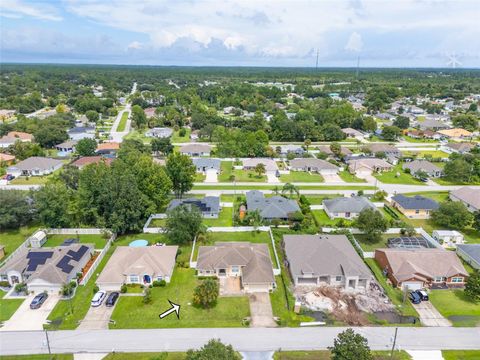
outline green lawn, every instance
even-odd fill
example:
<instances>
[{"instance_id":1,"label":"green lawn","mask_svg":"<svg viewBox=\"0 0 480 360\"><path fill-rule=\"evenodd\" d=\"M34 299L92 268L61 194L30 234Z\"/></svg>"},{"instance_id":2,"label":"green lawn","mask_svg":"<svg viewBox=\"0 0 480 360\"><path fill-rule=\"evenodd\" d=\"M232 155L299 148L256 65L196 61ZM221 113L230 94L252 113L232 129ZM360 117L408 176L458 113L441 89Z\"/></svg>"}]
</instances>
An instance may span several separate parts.
<instances>
[{"instance_id":1,"label":"green lawn","mask_svg":"<svg viewBox=\"0 0 480 360\"><path fill-rule=\"evenodd\" d=\"M257 190L272 190L272 184L264 183L265 184L245 185L202 185L194 185L193 190ZM348 186L326 185L300 185L296 186L301 190L351 190L352 192L356 192L360 190L373 190L377 189L373 186ZM253 181L250 178L249 182Z\"/></svg>"},{"instance_id":2,"label":"green lawn","mask_svg":"<svg viewBox=\"0 0 480 360\"><path fill-rule=\"evenodd\" d=\"M379 181L388 184L395 184L416 185L426 185L426 184L415 178L410 174L405 173L402 168L402 163L395 165L392 171L385 172L374 175ZM397 177L397 173L399 176Z\"/></svg>"},{"instance_id":3,"label":"green lawn","mask_svg":"<svg viewBox=\"0 0 480 360\"><path fill-rule=\"evenodd\" d=\"M150 228L159 227L164 227L166 224L166 219L152 219L149 225Z\"/></svg>"},{"instance_id":4,"label":"green lawn","mask_svg":"<svg viewBox=\"0 0 480 360\"><path fill-rule=\"evenodd\" d=\"M226 227L233 226L233 207L223 207L220 212L219 215L218 219L203 219L203 222L206 226L211 227Z\"/></svg>"},{"instance_id":5,"label":"green lawn","mask_svg":"<svg viewBox=\"0 0 480 360\"><path fill-rule=\"evenodd\" d=\"M21 227L15 230L10 230L0 231L0 245L5 246L5 255L7 256L20 246L22 243L38 229L41 227L40 224L32 224L25 226Z\"/></svg>"},{"instance_id":6,"label":"green lawn","mask_svg":"<svg viewBox=\"0 0 480 360\"><path fill-rule=\"evenodd\" d=\"M352 174L347 170L344 170L338 173L341 179L348 183L366 183L366 180L364 179L359 178Z\"/></svg>"},{"instance_id":7,"label":"green lawn","mask_svg":"<svg viewBox=\"0 0 480 360\"><path fill-rule=\"evenodd\" d=\"M121 119L117 127L116 132L121 132L125 131L126 126L129 114L128 112L124 112L122 115Z\"/></svg>"},{"instance_id":8,"label":"green lawn","mask_svg":"<svg viewBox=\"0 0 480 360\"><path fill-rule=\"evenodd\" d=\"M408 219L404 217L402 219L408 222L415 227L421 227L430 234L436 229L459 230L463 234L465 238L468 243L480 243L480 232L473 228L458 229L458 228L449 228L445 226L439 226L434 223L431 219Z\"/></svg>"},{"instance_id":9,"label":"green lawn","mask_svg":"<svg viewBox=\"0 0 480 360\"><path fill-rule=\"evenodd\" d=\"M442 350L442 355L444 359L445 360L476 360L480 359L480 350Z\"/></svg>"},{"instance_id":10,"label":"green lawn","mask_svg":"<svg viewBox=\"0 0 480 360\"><path fill-rule=\"evenodd\" d=\"M15 185L43 185L50 179L51 179L53 174L49 174L51 175L41 176L35 176L27 177L23 176L17 177L10 182L10 184Z\"/></svg>"},{"instance_id":11,"label":"green lawn","mask_svg":"<svg viewBox=\"0 0 480 360\"><path fill-rule=\"evenodd\" d=\"M101 360L156 360L154 359L161 360L184 360L186 357L186 353L174 352L152 353L145 352L143 353L119 353L117 352L113 354L111 353L105 357Z\"/></svg>"},{"instance_id":12,"label":"green lawn","mask_svg":"<svg viewBox=\"0 0 480 360\"><path fill-rule=\"evenodd\" d=\"M195 176L194 182L204 182L206 177L206 175L201 173L196 173Z\"/></svg>"},{"instance_id":13,"label":"green lawn","mask_svg":"<svg viewBox=\"0 0 480 360\"><path fill-rule=\"evenodd\" d=\"M176 268L173 274L171 283L164 287L158 287L152 288L152 304L143 304L142 297L120 297L111 318L116 321L116 325L111 325L111 329L132 328L173 328L212 327L241 327L243 319L249 316L249 302L248 297L220 297L215 307L207 310L192 306L193 289L201 282L196 278L194 269ZM169 316L161 320L158 315L165 309L170 308L169 300L181 305L179 321L175 316Z\"/></svg>"},{"instance_id":14,"label":"green lawn","mask_svg":"<svg viewBox=\"0 0 480 360\"><path fill-rule=\"evenodd\" d=\"M313 195L305 195L305 196L312 206L313 205L321 205L325 199L330 199L344 196L341 194L333 194L319 195L315 195L311 194Z\"/></svg>"},{"instance_id":15,"label":"green lawn","mask_svg":"<svg viewBox=\"0 0 480 360\"><path fill-rule=\"evenodd\" d=\"M449 154L445 152L438 150L423 150L421 151L402 151L402 155L405 157L408 157L416 154L417 158L424 158L428 157L437 158L448 158Z\"/></svg>"},{"instance_id":16,"label":"green lawn","mask_svg":"<svg viewBox=\"0 0 480 360\"><path fill-rule=\"evenodd\" d=\"M416 143L438 143L438 140L430 139L420 139L414 138L407 136L403 136L403 137L407 142Z\"/></svg>"},{"instance_id":17,"label":"green lawn","mask_svg":"<svg viewBox=\"0 0 480 360\"><path fill-rule=\"evenodd\" d=\"M266 175L258 176L254 171L250 170L246 170L234 169L232 161L221 161L221 172L218 177L218 182L232 182L231 177L232 175L235 176L235 182L266 182Z\"/></svg>"},{"instance_id":18,"label":"green lawn","mask_svg":"<svg viewBox=\"0 0 480 360\"><path fill-rule=\"evenodd\" d=\"M136 130L132 130L123 138L125 139L129 139L138 140L144 143L149 143L153 140L151 139L153 138L145 136L146 129L142 129L140 130L134 129Z\"/></svg>"},{"instance_id":19,"label":"green lawn","mask_svg":"<svg viewBox=\"0 0 480 360\"><path fill-rule=\"evenodd\" d=\"M221 197L221 202L229 202L234 203L232 202L237 201L237 199L242 197L242 194L236 194L238 195L230 194L221 194L220 199Z\"/></svg>"},{"instance_id":20,"label":"green lawn","mask_svg":"<svg viewBox=\"0 0 480 360\"><path fill-rule=\"evenodd\" d=\"M42 246L47 247L52 247L59 246L67 239L73 238L78 239L80 243L89 244L94 244L96 249L101 249L105 246L108 239L105 239L101 234L95 235L80 235L70 234L68 235L48 235L46 243Z\"/></svg>"},{"instance_id":21,"label":"green lawn","mask_svg":"<svg viewBox=\"0 0 480 360\"><path fill-rule=\"evenodd\" d=\"M6 294L5 292L1 291L0 291L0 322L2 322L8 320L15 312L25 299L3 299L3 298Z\"/></svg>"},{"instance_id":22,"label":"green lawn","mask_svg":"<svg viewBox=\"0 0 480 360\"><path fill-rule=\"evenodd\" d=\"M278 351L274 353L274 360L330 360L331 356L330 351L326 350L322 350L318 351ZM407 352L403 351L395 351L393 357L390 357L390 351L372 351L373 360L410 360L411 358Z\"/></svg>"},{"instance_id":23,"label":"green lawn","mask_svg":"<svg viewBox=\"0 0 480 360\"><path fill-rule=\"evenodd\" d=\"M324 210L312 210L312 213L315 218L320 226L326 226L324 227L335 226L338 222L347 221L349 220L335 219L330 219Z\"/></svg>"},{"instance_id":24,"label":"green lawn","mask_svg":"<svg viewBox=\"0 0 480 360\"><path fill-rule=\"evenodd\" d=\"M374 259L370 258L371 259L365 259L365 262L369 268L370 268L378 282L383 288L385 292L394 305L395 305L402 315L407 316L413 316L417 317L418 315L416 311L408 299L403 303L404 296L402 291L399 289L387 284L386 279L383 274L381 269Z\"/></svg>"},{"instance_id":25,"label":"green lawn","mask_svg":"<svg viewBox=\"0 0 480 360\"><path fill-rule=\"evenodd\" d=\"M283 182L287 183L300 182L324 182L324 178L320 174L310 173L302 171L290 171L290 173L288 174L282 174L280 177L280 181Z\"/></svg>"},{"instance_id":26,"label":"green lawn","mask_svg":"<svg viewBox=\"0 0 480 360\"><path fill-rule=\"evenodd\" d=\"M363 234L355 234L354 236L357 241L361 246L364 251L367 252L375 251L375 249L388 247L387 246L387 240L390 238L397 237L401 235L399 234L382 234L381 238L377 241L372 241L367 235Z\"/></svg>"},{"instance_id":27,"label":"green lawn","mask_svg":"<svg viewBox=\"0 0 480 360\"><path fill-rule=\"evenodd\" d=\"M186 131L184 136L183 137L179 136L179 131L174 131L174 132L171 138L171 142L174 143L181 143L190 142L190 135L191 131L189 128L185 128Z\"/></svg>"},{"instance_id":28,"label":"green lawn","mask_svg":"<svg viewBox=\"0 0 480 360\"><path fill-rule=\"evenodd\" d=\"M437 184L446 186L457 185L480 185L480 182L471 182L467 183L455 181L451 181L444 178L437 178L433 179Z\"/></svg>"},{"instance_id":29,"label":"green lawn","mask_svg":"<svg viewBox=\"0 0 480 360\"><path fill-rule=\"evenodd\" d=\"M432 290L429 295L430 301L442 315L448 318L452 321L454 326L480 326L480 302L475 303L469 300L465 295L463 290L457 289L455 290ZM450 318L453 316L465 316L465 319L460 319Z\"/></svg>"}]
</instances>

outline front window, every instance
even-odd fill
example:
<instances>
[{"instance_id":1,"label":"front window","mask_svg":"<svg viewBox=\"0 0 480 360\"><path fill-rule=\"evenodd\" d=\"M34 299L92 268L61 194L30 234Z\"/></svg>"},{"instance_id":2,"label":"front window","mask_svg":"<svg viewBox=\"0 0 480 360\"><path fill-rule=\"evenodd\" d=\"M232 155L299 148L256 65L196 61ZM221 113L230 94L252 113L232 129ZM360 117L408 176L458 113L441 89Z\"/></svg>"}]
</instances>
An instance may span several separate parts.
<instances>
[{"instance_id":1,"label":"front window","mask_svg":"<svg viewBox=\"0 0 480 360\"><path fill-rule=\"evenodd\" d=\"M139 283L139 276L135 275L130 275L129 277L129 281L132 283Z\"/></svg>"},{"instance_id":2,"label":"front window","mask_svg":"<svg viewBox=\"0 0 480 360\"><path fill-rule=\"evenodd\" d=\"M443 282L445 281L445 277L443 277L439 276L441 277L436 277L434 278L434 282Z\"/></svg>"},{"instance_id":3,"label":"front window","mask_svg":"<svg viewBox=\"0 0 480 360\"><path fill-rule=\"evenodd\" d=\"M237 266L232 266L232 272L234 273L238 273L239 271L239 267Z\"/></svg>"},{"instance_id":4,"label":"front window","mask_svg":"<svg viewBox=\"0 0 480 360\"><path fill-rule=\"evenodd\" d=\"M453 277L451 281L453 283L462 283L464 282L464 278L462 277Z\"/></svg>"},{"instance_id":5,"label":"front window","mask_svg":"<svg viewBox=\"0 0 480 360\"><path fill-rule=\"evenodd\" d=\"M421 211L417 209L416 211L415 209L415 214L419 214L420 212Z\"/></svg>"},{"instance_id":6,"label":"front window","mask_svg":"<svg viewBox=\"0 0 480 360\"><path fill-rule=\"evenodd\" d=\"M342 276L336 276L336 281L339 282L342 280Z\"/></svg>"}]
</instances>

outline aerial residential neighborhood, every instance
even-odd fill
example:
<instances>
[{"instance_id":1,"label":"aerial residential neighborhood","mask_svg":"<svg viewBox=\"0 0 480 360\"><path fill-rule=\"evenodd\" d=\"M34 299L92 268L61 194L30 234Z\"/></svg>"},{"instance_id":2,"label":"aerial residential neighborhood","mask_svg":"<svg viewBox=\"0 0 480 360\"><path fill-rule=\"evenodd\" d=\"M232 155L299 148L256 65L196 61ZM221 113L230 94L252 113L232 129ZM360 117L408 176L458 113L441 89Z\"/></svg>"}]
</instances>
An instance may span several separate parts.
<instances>
[{"instance_id":1,"label":"aerial residential neighborhood","mask_svg":"<svg viewBox=\"0 0 480 360\"><path fill-rule=\"evenodd\" d=\"M241 2L71 1L67 2L21 0L1 2L0 87L0 359L115 360L314 360L467 360L480 359L480 75L478 57L478 4L468 1L439 0L435 2L321 1Z\"/></svg>"}]
</instances>

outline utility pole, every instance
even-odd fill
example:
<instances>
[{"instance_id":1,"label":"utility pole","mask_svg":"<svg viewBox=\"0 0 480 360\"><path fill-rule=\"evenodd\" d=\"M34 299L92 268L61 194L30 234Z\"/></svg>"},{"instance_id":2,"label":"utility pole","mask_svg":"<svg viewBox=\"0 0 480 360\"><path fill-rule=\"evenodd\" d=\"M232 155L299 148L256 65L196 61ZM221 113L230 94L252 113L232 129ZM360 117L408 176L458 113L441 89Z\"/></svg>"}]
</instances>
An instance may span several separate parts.
<instances>
[{"instance_id":1,"label":"utility pole","mask_svg":"<svg viewBox=\"0 0 480 360\"><path fill-rule=\"evenodd\" d=\"M51 351L50 344L49 340L48 333L47 329L45 329L46 343L48 349L48 353L49 353L51 359Z\"/></svg>"},{"instance_id":2,"label":"utility pole","mask_svg":"<svg viewBox=\"0 0 480 360\"><path fill-rule=\"evenodd\" d=\"M394 335L392 347L390 355L390 358L393 358L394 351L396 343L397 335L398 331L398 327L395 328L395 333Z\"/></svg>"}]
</instances>

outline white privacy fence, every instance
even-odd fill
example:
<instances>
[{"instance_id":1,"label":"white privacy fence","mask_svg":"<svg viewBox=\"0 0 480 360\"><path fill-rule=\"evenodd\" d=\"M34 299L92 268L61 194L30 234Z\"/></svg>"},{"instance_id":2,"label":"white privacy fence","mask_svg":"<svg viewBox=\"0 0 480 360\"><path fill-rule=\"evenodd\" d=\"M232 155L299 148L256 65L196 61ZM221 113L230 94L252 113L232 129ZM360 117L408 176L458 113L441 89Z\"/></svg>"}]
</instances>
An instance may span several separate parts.
<instances>
[{"instance_id":1,"label":"white privacy fence","mask_svg":"<svg viewBox=\"0 0 480 360\"><path fill-rule=\"evenodd\" d=\"M116 234L112 234L112 235L108 240L105 246L97 257L92 265L87 272L82 278L82 279L79 284L82 285L86 285L86 284L95 272L100 263L110 248L113 242L116 238Z\"/></svg>"}]
</instances>

